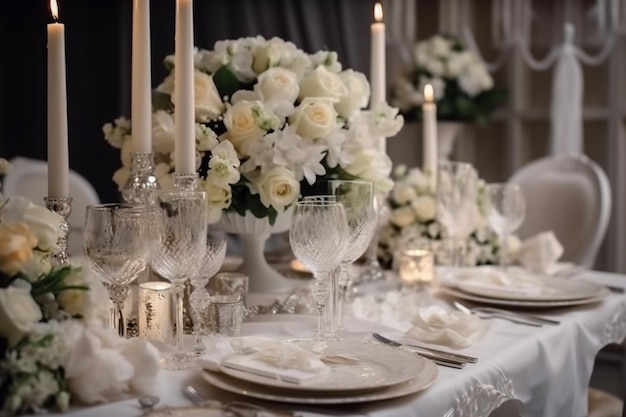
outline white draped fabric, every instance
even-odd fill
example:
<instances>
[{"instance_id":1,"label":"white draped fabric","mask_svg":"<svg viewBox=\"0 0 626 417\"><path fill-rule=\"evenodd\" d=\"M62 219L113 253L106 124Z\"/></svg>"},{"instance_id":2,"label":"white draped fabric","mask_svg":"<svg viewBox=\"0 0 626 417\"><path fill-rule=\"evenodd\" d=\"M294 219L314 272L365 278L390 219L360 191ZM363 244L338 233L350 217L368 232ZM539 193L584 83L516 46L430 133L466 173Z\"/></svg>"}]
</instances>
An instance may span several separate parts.
<instances>
[{"instance_id":1,"label":"white draped fabric","mask_svg":"<svg viewBox=\"0 0 626 417\"><path fill-rule=\"evenodd\" d=\"M626 335L626 296L622 294L611 294L602 303L562 310L540 312L548 317L561 321L558 326L532 327L496 320L490 321L489 331L483 339L458 352L478 357L478 363L467 366L462 370L439 367L439 375L432 386L419 394L388 401L351 405L347 408L335 406L319 407L316 412L307 412L307 406L288 405L291 410L303 410L300 414L307 417L333 415L383 417L402 416L474 417L501 416L512 417L526 415L535 417L582 416L587 414L587 387L596 354L605 345L623 340ZM190 405L180 391L186 385L191 384L211 398L227 402L234 396L212 387L201 379L199 370L186 371L161 371L153 393L161 398L161 406L175 406ZM243 334L288 339L314 337L315 317L299 315L281 316L266 315L244 325ZM136 398L115 403L70 411L65 417L135 417L141 415ZM371 338L371 332L376 331L394 337L402 336L398 330L374 322L352 319L346 322L351 338ZM584 272L579 278L624 287L626 276L593 272Z\"/></svg>"}]
</instances>

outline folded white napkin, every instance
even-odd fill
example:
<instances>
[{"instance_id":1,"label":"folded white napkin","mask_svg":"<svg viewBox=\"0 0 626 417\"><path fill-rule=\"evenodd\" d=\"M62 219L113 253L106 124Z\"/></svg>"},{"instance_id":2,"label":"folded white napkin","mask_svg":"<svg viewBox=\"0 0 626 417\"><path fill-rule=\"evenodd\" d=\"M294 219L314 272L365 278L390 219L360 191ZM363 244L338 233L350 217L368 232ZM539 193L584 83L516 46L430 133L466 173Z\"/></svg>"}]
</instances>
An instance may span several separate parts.
<instances>
[{"instance_id":1,"label":"folded white napkin","mask_svg":"<svg viewBox=\"0 0 626 417\"><path fill-rule=\"evenodd\" d=\"M466 347L478 340L485 334L488 328L488 324L477 316L468 314L458 311L449 311L438 306L422 307L412 321L412 327L407 331L407 335L419 341L454 347Z\"/></svg>"},{"instance_id":2,"label":"folded white napkin","mask_svg":"<svg viewBox=\"0 0 626 417\"><path fill-rule=\"evenodd\" d=\"M564 250L562 246L552 231L548 231L537 234L533 237L527 239L521 244L517 254L517 259L518 263L531 272L542 274L549 274L556 264L558 260L562 255Z\"/></svg>"},{"instance_id":3,"label":"folded white napkin","mask_svg":"<svg viewBox=\"0 0 626 417\"><path fill-rule=\"evenodd\" d=\"M497 268L489 267L480 267L478 268L469 268L458 272L456 285L461 289L467 291L487 295L491 293L514 296L539 296L545 291L545 284L539 277L529 274L525 270L509 268L505 273Z\"/></svg>"},{"instance_id":4,"label":"folded white napkin","mask_svg":"<svg viewBox=\"0 0 626 417\"><path fill-rule=\"evenodd\" d=\"M197 361L202 368L213 371L220 371L222 367L226 367L286 382L298 384L318 376L328 369L323 361L326 345L322 343L315 345L311 352L291 343L260 337L248 336L250 337L226 338L206 338L207 351Z\"/></svg>"}]
</instances>

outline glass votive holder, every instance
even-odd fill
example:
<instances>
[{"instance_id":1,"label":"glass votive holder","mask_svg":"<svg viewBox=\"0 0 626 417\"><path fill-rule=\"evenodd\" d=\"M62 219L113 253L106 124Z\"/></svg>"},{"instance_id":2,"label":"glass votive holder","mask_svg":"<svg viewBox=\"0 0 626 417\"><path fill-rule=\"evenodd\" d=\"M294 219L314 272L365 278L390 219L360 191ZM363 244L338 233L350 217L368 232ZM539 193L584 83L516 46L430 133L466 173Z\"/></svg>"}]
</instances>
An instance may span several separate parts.
<instances>
[{"instance_id":1,"label":"glass votive holder","mask_svg":"<svg viewBox=\"0 0 626 417\"><path fill-rule=\"evenodd\" d=\"M226 295L215 295L210 297L208 320L208 324L209 332L216 335L231 337L237 337L241 335L242 324L245 310L241 297L237 294L230 294Z\"/></svg>"},{"instance_id":2,"label":"glass votive holder","mask_svg":"<svg viewBox=\"0 0 626 417\"><path fill-rule=\"evenodd\" d=\"M138 333L140 338L168 343L172 342L174 326L172 304L171 284L166 282L155 281L151 282L140 283L138 291L139 292L138 301Z\"/></svg>"},{"instance_id":3,"label":"glass votive holder","mask_svg":"<svg viewBox=\"0 0 626 417\"><path fill-rule=\"evenodd\" d=\"M209 286L209 291L211 295L238 295L241 299L244 306L247 306L246 298L248 291L249 281L249 277L245 274L237 272L221 272L211 279Z\"/></svg>"},{"instance_id":4,"label":"glass votive holder","mask_svg":"<svg viewBox=\"0 0 626 417\"><path fill-rule=\"evenodd\" d=\"M401 285L403 289L413 289L422 290L432 282L434 275L434 256L433 252L425 249L405 249L398 254L398 272L400 279Z\"/></svg>"}]
</instances>

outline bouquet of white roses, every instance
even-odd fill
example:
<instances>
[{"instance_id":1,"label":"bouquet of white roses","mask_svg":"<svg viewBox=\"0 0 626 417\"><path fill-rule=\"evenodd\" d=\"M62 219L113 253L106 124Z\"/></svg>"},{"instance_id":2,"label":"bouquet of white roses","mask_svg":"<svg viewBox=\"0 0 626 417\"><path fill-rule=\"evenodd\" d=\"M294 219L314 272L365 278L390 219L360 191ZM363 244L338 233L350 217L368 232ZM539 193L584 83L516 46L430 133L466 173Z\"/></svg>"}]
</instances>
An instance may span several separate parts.
<instances>
[{"instance_id":1,"label":"bouquet of white roses","mask_svg":"<svg viewBox=\"0 0 626 417\"><path fill-rule=\"evenodd\" d=\"M50 264L51 255L56 251L62 217L21 197L4 198L0 195L0 415L39 412L49 409L66 410L71 400L86 403L100 402L112 399L133 389L143 389L158 370L158 354L154 347L141 340L127 342L101 324L108 318L110 303L103 287L88 271L74 266L54 267ZM5 167L5 161L0 158L0 168Z\"/></svg>"},{"instance_id":2,"label":"bouquet of white roses","mask_svg":"<svg viewBox=\"0 0 626 417\"><path fill-rule=\"evenodd\" d=\"M325 51L307 54L292 43L276 38L250 37L216 42L213 50L195 50L195 108L197 164L203 189L207 190L210 222L218 221L223 211L233 211L243 215L248 211L258 218L267 217L272 225L278 213L328 179L360 179L373 181L378 189L390 190L391 162L385 153L377 150L376 141L393 136L402 128L403 120L397 110L383 103L374 109L364 110L369 101L370 87L364 74L349 69L343 70L335 52ZM168 174L173 171L174 129L172 94L176 87L173 72L174 56L168 56L164 61L171 72L153 94L153 148L156 160L155 174L164 188L171 183ZM129 176L131 123L122 118L104 126L105 139L113 146L121 149L123 166L114 175L114 179L121 189Z\"/></svg>"},{"instance_id":3,"label":"bouquet of white roses","mask_svg":"<svg viewBox=\"0 0 626 417\"><path fill-rule=\"evenodd\" d=\"M438 120L471 122L476 121L480 123L486 122L490 113L505 99L505 91L494 88L494 82L483 62L463 45L459 39L448 36L436 35L415 45L413 53L413 64L397 81L394 86L392 103L400 109L407 119L421 120L421 106L424 101L423 91L426 84L432 85L437 106L437 116Z\"/></svg>"},{"instance_id":4,"label":"bouquet of white roses","mask_svg":"<svg viewBox=\"0 0 626 417\"><path fill-rule=\"evenodd\" d=\"M451 252L449 243L444 229L437 219L437 212L436 197L432 189L429 176L417 168L408 169L401 165L394 170L393 176L395 183L387 201L390 213L388 223L382 227L379 243L378 254L380 262L388 268L392 266L394 254L405 245L421 241L426 241L435 254L438 264L447 265L451 264ZM474 212L475 227L462 254L462 264L469 265L499 264L500 243L497 236L488 225L484 212L485 184L484 180L478 180L478 195ZM519 239L514 235L509 235L507 249L510 253L509 257L516 252L520 245Z\"/></svg>"}]
</instances>

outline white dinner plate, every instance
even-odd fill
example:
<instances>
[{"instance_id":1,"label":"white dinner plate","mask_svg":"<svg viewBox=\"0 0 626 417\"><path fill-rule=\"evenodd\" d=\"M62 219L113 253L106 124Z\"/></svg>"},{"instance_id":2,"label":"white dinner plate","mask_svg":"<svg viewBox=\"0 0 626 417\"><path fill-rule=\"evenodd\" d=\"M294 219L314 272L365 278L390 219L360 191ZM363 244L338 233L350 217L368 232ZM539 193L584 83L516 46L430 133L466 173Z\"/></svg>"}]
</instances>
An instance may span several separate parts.
<instances>
[{"instance_id":1,"label":"white dinner plate","mask_svg":"<svg viewBox=\"0 0 626 417\"><path fill-rule=\"evenodd\" d=\"M158 408L148 412L147 414L143 414L142 417L221 417L225 416L223 408L210 408L206 406L189 406L185 407L175 408L168 407L162 408Z\"/></svg>"},{"instance_id":2,"label":"white dinner plate","mask_svg":"<svg viewBox=\"0 0 626 417\"><path fill-rule=\"evenodd\" d=\"M604 288L603 286L588 281L564 278L543 276L534 276L537 287L530 287L530 291L526 292L527 291L522 285L518 289L505 286L476 284L473 280L461 281L457 284L458 289L471 294L487 298L498 299L528 301L568 301L595 297L601 294Z\"/></svg>"},{"instance_id":3,"label":"white dinner plate","mask_svg":"<svg viewBox=\"0 0 626 417\"><path fill-rule=\"evenodd\" d=\"M212 385L226 391L252 398L289 403L304 404L332 405L358 403L385 400L405 396L419 392L431 386L438 374L437 366L429 360L413 355L423 362L422 370L411 380L379 389L353 392L337 391L315 392L306 392L286 390L253 383L234 378L221 372L202 371L203 378ZM397 349L394 353L401 352Z\"/></svg>"},{"instance_id":4,"label":"white dinner plate","mask_svg":"<svg viewBox=\"0 0 626 417\"><path fill-rule=\"evenodd\" d=\"M411 380L421 373L426 365L423 359L413 353L388 346L364 341L344 340L324 341L327 346L325 352L329 355L345 356L349 361L327 362L327 369L319 375L298 383L288 382L223 366L221 368L222 372L234 378L269 387L297 391L322 393L344 391L342 392L369 390L387 387ZM293 340L289 342L310 351L320 341L312 340Z\"/></svg>"},{"instance_id":5,"label":"white dinner plate","mask_svg":"<svg viewBox=\"0 0 626 417\"><path fill-rule=\"evenodd\" d=\"M602 287L598 294L591 297L579 299L569 300L539 301L517 300L513 300L480 296L468 293L455 288L444 286L440 286L439 290L457 298L478 303L497 306L503 306L523 308L552 308L567 307L595 303L603 300L611 292L606 288Z\"/></svg>"}]
</instances>

